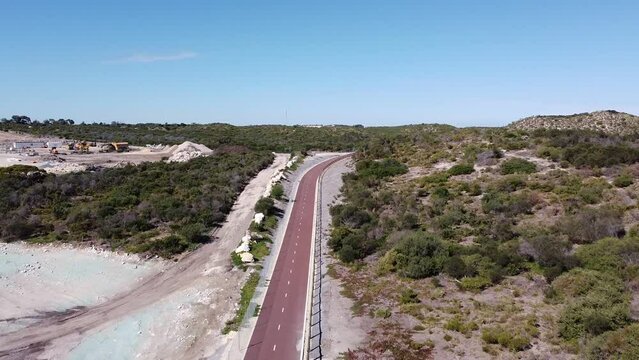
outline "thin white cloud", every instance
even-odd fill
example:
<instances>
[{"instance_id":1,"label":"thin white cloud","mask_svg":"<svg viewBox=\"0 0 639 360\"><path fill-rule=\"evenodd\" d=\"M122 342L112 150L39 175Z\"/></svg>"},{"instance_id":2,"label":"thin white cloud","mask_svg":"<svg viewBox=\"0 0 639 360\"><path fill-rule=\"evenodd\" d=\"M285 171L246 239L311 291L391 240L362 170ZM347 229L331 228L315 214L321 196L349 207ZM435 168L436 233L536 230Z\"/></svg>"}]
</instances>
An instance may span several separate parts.
<instances>
[{"instance_id":1,"label":"thin white cloud","mask_svg":"<svg viewBox=\"0 0 639 360\"><path fill-rule=\"evenodd\" d=\"M132 55L127 57L116 59L105 62L107 63L149 63L158 62L177 61L194 58L198 56L198 54L194 52L178 52L180 53L168 54L147 54L141 53Z\"/></svg>"}]
</instances>

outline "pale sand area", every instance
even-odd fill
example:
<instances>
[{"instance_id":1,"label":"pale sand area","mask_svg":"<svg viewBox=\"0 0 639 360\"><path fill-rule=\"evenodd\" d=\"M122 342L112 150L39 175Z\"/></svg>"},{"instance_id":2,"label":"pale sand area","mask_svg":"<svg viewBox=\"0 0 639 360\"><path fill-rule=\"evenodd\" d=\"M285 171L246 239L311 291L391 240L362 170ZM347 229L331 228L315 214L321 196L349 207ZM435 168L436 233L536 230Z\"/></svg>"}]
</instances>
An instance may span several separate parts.
<instances>
[{"instance_id":1,"label":"pale sand area","mask_svg":"<svg viewBox=\"0 0 639 360\"><path fill-rule=\"evenodd\" d=\"M144 261L137 256L111 252L92 248L77 248L67 245L52 245L40 246L21 243L0 244L0 334L16 330L36 322L52 313L63 312L73 308L92 306L103 302L120 292L129 290L141 283L147 276L157 273L166 266L166 262L159 260Z\"/></svg>"}]
</instances>

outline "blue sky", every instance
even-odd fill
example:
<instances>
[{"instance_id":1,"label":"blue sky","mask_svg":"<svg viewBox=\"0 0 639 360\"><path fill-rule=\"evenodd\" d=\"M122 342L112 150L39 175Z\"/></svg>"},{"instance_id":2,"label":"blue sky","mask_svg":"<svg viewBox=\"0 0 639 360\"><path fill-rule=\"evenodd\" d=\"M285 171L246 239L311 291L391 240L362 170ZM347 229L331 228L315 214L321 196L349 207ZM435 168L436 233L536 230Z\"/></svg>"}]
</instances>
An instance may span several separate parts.
<instances>
[{"instance_id":1,"label":"blue sky","mask_svg":"<svg viewBox=\"0 0 639 360\"><path fill-rule=\"evenodd\" d=\"M293 123L333 123L379 125L440 122L459 126L500 125L533 114L568 113L605 109L639 113L639 26L637 1L542 0L464 1L378 1L374 0L308 1L128 1L2 0L0 6L3 23L0 33L0 117L23 113L34 118L68 118L89 122L225 122L234 124Z\"/></svg>"}]
</instances>

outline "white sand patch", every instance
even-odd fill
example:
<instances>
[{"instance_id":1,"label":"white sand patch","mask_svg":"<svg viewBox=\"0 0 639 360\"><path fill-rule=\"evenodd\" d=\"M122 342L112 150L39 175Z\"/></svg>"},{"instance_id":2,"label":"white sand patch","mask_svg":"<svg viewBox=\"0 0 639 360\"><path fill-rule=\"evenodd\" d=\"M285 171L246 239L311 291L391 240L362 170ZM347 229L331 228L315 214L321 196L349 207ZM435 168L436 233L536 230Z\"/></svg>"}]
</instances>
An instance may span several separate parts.
<instances>
[{"instance_id":1,"label":"white sand patch","mask_svg":"<svg viewBox=\"0 0 639 360\"><path fill-rule=\"evenodd\" d=\"M164 266L162 261L151 261L143 262L139 257L86 248L74 248L70 246L32 246L21 243L4 244L0 245L0 318L0 333L16 330L37 321L38 317L47 312L59 312L80 306L92 306L102 302L122 291L129 289L149 275L157 272Z\"/></svg>"}]
</instances>

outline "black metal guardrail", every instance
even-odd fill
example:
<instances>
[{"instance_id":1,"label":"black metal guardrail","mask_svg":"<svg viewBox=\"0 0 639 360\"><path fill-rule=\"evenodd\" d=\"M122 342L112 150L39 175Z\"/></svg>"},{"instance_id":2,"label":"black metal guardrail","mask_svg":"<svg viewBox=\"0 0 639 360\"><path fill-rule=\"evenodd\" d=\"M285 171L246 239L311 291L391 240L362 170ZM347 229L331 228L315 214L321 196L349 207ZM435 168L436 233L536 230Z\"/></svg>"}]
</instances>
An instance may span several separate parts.
<instances>
[{"instance_id":1,"label":"black metal guardrail","mask_svg":"<svg viewBox=\"0 0 639 360\"><path fill-rule=\"evenodd\" d=\"M318 182L316 218L315 241L313 260L313 266L311 302L311 307L310 311L309 322L307 359L323 359L321 344L322 340L322 329L321 325L322 309L321 297L322 285L322 241L324 235L322 231L322 183L324 174L322 174Z\"/></svg>"}]
</instances>

